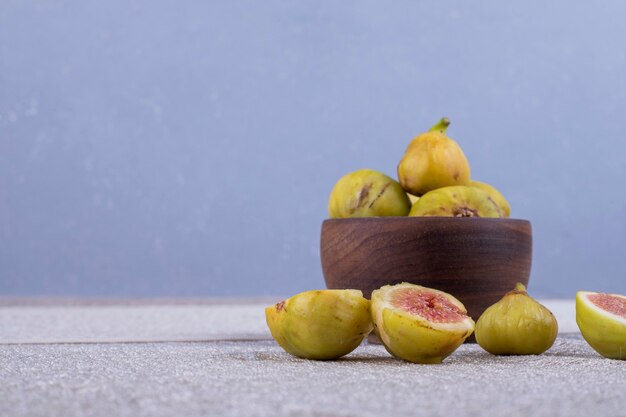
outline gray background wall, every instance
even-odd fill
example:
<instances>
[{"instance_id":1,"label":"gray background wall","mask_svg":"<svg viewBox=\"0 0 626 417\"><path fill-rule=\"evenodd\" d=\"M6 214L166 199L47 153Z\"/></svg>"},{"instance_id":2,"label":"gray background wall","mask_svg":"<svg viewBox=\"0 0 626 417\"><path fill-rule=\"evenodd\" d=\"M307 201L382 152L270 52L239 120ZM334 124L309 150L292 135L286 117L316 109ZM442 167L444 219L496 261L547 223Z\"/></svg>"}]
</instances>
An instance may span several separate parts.
<instances>
[{"instance_id":1,"label":"gray background wall","mask_svg":"<svg viewBox=\"0 0 626 417\"><path fill-rule=\"evenodd\" d=\"M625 145L626 121L626 3L616 0L587 4L583 2L417 1L137 1L0 0L0 295L110 295L135 296L288 294L323 286L319 257L319 231L333 183L345 173L365 166L392 174L409 140L445 114L453 120L449 134L460 143L471 163L473 177L493 183L510 199L513 217L530 219L534 228L534 262L530 288L535 295L571 297L578 288L625 293L626 248Z\"/></svg>"}]
</instances>

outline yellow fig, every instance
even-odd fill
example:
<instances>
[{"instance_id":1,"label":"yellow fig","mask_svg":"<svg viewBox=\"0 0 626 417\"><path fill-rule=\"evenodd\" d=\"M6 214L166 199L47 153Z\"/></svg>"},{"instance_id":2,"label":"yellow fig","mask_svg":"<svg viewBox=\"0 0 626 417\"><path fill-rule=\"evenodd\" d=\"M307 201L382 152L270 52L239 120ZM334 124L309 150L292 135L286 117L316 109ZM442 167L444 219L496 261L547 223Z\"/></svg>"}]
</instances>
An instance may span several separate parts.
<instances>
[{"instance_id":1,"label":"yellow fig","mask_svg":"<svg viewBox=\"0 0 626 417\"><path fill-rule=\"evenodd\" d=\"M458 144L446 135L446 130L450 123L448 118L443 118L428 131L415 137L408 146L403 157L399 163L397 169L399 182L407 192L417 196L421 196L429 191L446 186L467 185L470 179L470 168L466 157Z\"/></svg>"},{"instance_id":2,"label":"yellow fig","mask_svg":"<svg viewBox=\"0 0 626 417\"><path fill-rule=\"evenodd\" d=\"M372 318L375 330L385 347L393 356L410 362L434 364L439 363L457 349L473 331L474 324L462 303L452 296L444 292L408 283L394 285L388 285L372 292L371 303Z\"/></svg>"},{"instance_id":3,"label":"yellow fig","mask_svg":"<svg viewBox=\"0 0 626 417\"><path fill-rule=\"evenodd\" d=\"M451 186L437 189L429 192L420 197L413 205L408 216L436 216L459 217L501 217L501 212L499 207L489 196L486 192L476 188L467 186Z\"/></svg>"},{"instance_id":4,"label":"yellow fig","mask_svg":"<svg viewBox=\"0 0 626 417\"><path fill-rule=\"evenodd\" d=\"M469 185L470 187L474 187L482 190L486 192L490 197L500 208L503 217L509 218L510 214L510 205L506 199L496 188L489 184L480 181L470 180Z\"/></svg>"},{"instance_id":5,"label":"yellow fig","mask_svg":"<svg viewBox=\"0 0 626 417\"><path fill-rule=\"evenodd\" d=\"M506 294L502 299L485 310L476 323L475 337L478 344L487 351L496 355L520 355L541 354L552 346L558 333L558 324L556 319L550 311L527 294L524 284L518 283L514 289Z\"/></svg>"},{"instance_id":6,"label":"yellow fig","mask_svg":"<svg viewBox=\"0 0 626 417\"><path fill-rule=\"evenodd\" d=\"M411 204L409 198L398 182L378 171L367 169L362 169L350 173L341 178L335 185L329 198L328 209L330 218L370 217L395 216L406 216L411 208Z\"/></svg>"},{"instance_id":7,"label":"yellow fig","mask_svg":"<svg viewBox=\"0 0 626 417\"><path fill-rule=\"evenodd\" d=\"M579 291L576 296L576 320L583 337L593 349L606 358L626 360L626 296L621 295Z\"/></svg>"},{"instance_id":8,"label":"yellow fig","mask_svg":"<svg viewBox=\"0 0 626 417\"><path fill-rule=\"evenodd\" d=\"M353 351L371 331L373 327L370 316L370 302L364 298L360 290L314 290L298 294L265 309L267 324L273 337L282 348L289 353L302 358L321 360L329 360L336 359Z\"/></svg>"}]
</instances>

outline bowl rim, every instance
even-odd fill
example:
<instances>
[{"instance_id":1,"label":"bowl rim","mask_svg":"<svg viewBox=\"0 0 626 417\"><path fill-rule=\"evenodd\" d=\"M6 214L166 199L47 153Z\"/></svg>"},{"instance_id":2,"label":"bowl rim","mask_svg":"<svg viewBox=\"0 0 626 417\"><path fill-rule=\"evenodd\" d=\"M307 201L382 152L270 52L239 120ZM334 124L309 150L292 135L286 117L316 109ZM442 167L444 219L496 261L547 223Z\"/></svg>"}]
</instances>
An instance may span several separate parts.
<instances>
[{"instance_id":1,"label":"bowl rim","mask_svg":"<svg viewBox=\"0 0 626 417\"><path fill-rule=\"evenodd\" d=\"M375 217L370 217L333 218L327 218L323 220L323 223L332 223L363 222L382 222L390 220L395 221L399 221L404 220L408 222L473 222L496 223L531 223L529 219L513 218L476 217L461 217L439 216L381 216Z\"/></svg>"}]
</instances>

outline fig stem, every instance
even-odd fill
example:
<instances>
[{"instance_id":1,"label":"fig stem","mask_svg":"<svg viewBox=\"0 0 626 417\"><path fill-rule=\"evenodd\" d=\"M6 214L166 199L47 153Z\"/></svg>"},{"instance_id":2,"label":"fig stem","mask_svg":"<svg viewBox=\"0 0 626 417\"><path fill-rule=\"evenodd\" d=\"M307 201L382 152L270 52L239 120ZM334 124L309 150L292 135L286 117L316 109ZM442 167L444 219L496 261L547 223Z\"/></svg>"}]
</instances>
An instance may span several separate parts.
<instances>
[{"instance_id":1,"label":"fig stem","mask_svg":"<svg viewBox=\"0 0 626 417\"><path fill-rule=\"evenodd\" d=\"M446 130L450 124L450 120L446 117L442 117L438 122L438 123L433 126L429 131L430 132L436 132L438 131L445 134Z\"/></svg>"},{"instance_id":2,"label":"fig stem","mask_svg":"<svg viewBox=\"0 0 626 417\"><path fill-rule=\"evenodd\" d=\"M516 285L514 290L513 291L517 293L527 293L526 288L523 283L518 282Z\"/></svg>"}]
</instances>

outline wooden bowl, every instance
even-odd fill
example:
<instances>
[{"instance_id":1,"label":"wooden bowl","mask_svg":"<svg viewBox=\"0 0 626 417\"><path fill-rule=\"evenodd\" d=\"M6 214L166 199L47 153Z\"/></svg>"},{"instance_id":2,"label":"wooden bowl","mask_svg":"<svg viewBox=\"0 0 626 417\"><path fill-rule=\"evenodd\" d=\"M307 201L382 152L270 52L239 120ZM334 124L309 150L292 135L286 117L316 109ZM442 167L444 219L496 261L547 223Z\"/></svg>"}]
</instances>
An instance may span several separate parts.
<instances>
[{"instance_id":1,"label":"wooden bowl","mask_svg":"<svg viewBox=\"0 0 626 417\"><path fill-rule=\"evenodd\" d=\"M410 217L384 217L376 218L329 219L323 222L321 234L321 263L326 284L329 289L360 289L368 299L372 291L384 285L407 282L441 290L451 294L460 300L466 307L470 316L476 320L488 306L496 302L519 281L527 286L531 267L532 249L531 223L525 220L498 218Z\"/></svg>"}]
</instances>

